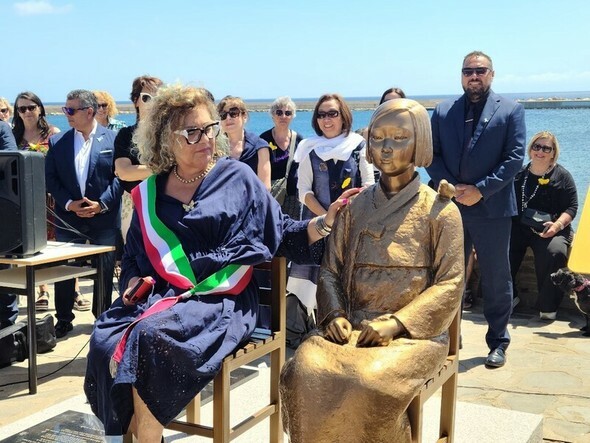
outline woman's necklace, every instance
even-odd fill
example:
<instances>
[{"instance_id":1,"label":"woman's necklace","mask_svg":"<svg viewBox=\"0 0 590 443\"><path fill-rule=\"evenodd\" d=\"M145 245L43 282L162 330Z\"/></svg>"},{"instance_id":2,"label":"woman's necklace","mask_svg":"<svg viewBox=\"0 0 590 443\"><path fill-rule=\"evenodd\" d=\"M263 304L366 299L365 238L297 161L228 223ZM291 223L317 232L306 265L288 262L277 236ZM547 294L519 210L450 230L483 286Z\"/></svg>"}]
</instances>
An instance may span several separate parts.
<instances>
[{"instance_id":1,"label":"woman's necklace","mask_svg":"<svg viewBox=\"0 0 590 443\"><path fill-rule=\"evenodd\" d=\"M177 171L177 165L174 165L173 169L173 173L177 180L184 184L188 184L193 183L199 180L204 178L210 171L215 163L209 163L205 170L203 171L199 174L191 179L185 179L179 176L178 172Z\"/></svg>"},{"instance_id":2,"label":"woman's necklace","mask_svg":"<svg viewBox=\"0 0 590 443\"><path fill-rule=\"evenodd\" d=\"M529 203L535 196L538 190L540 185L543 182L545 185L545 176L550 172L554 165L550 165L547 170L543 173L542 177L537 180L536 186L530 197L527 199L525 195L525 191L527 183L528 178L531 173L530 171L531 167L530 164L527 169L527 173L523 181L521 189L521 206L522 210L526 209Z\"/></svg>"}]
</instances>

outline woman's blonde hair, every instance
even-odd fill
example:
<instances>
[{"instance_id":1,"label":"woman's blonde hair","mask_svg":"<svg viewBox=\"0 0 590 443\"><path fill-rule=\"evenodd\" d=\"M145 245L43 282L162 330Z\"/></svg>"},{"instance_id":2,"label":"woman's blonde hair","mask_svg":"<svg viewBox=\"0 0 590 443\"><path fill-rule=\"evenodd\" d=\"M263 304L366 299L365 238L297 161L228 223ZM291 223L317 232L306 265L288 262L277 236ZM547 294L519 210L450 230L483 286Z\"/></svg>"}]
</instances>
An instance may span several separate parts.
<instances>
[{"instance_id":1,"label":"woman's blonde hair","mask_svg":"<svg viewBox=\"0 0 590 443\"><path fill-rule=\"evenodd\" d=\"M9 109L9 115L13 116L13 108L10 103L6 98L2 97L0 97L0 108L5 107Z\"/></svg>"},{"instance_id":2,"label":"woman's blonde hair","mask_svg":"<svg viewBox=\"0 0 590 443\"><path fill-rule=\"evenodd\" d=\"M413 123L415 135L414 164L417 167L426 167L430 165L433 157L432 138L432 134L429 115L426 109L420 104L414 100L403 98L386 101L375 110L372 116L369 124L367 138L368 147L370 150L371 140L371 132L374 125L377 120L386 114L392 112L396 113L405 111L409 113Z\"/></svg>"},{"instance_id":3,"label":"woman's blonde hair","mask_svg":"<svg viewBox=\"0 0 590 443\"><path fill-rule=\"evenodd\" d=\"M560 150L559 144L557 139L555 135L548 131L542 131L535 134L531 139L528 144L527 151L529 158L531 158L531 148L539 139L544 138L551 140L554 150L554 155L553 162L556 163L559 156Z\"/></svg>"},{"instance_id":4,"label":"woman's blonde hair","mask_svg":"<svg viewBox=\"0 0 590 443\"><path fill-rule=\"evenodd\" d=\"M147 110L139 122L133 137L133 143L137 146L140 162L148 166L156 174L170 171L176 163L173 147L176 140L173 133L179 129L186 114L197 107L205 107L213 120L218 121L219 117L213 102L210 98L210 93L205 89L175 84L159 88L156 96L151 100ZM215 141L215 157L227 155L227 140L221 130Z\"/></svg>"},{"instance_id":5,"label":"woman's blonde hair","mask_svg":"<svg viewBox=\"0 0 590 443\"><path fill-rule=\"evenodd\" d=\"M104 91L93 91L98 103L107 103L107 115L108 119L114 118L119 112L116 106L116 103L114 99L108 92Z\"/></svg>"}]
</instances>

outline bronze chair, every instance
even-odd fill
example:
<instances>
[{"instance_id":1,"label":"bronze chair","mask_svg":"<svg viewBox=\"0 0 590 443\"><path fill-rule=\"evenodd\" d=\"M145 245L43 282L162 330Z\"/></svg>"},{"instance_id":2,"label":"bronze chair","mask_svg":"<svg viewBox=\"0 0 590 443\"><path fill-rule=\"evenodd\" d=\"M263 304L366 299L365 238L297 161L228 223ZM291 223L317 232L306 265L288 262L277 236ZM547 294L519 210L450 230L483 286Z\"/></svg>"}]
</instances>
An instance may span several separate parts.
<instances>
[{"instance_id":1,"label":"bronze chair","mask_svg":"<svg viewBox=\"0 0 590 443\"><path fill-rule=\"evenodd\" d=\"M267 418L270 418L270 442L283 443L283 433L279 392L279 380L280 372L285 360L286 310L286 258L278 257L271 261L255 267L257 274L270 273L270 288L260 287L260 304L271 306L271 330L256 330L251 340L246 344L237 348L232 354L225 358L221 370L216 376L213 382L213 427L200 424L200 394L187 406L185 420L174 419L166 428L190 434L212 438L214 443L228 442L245 432ZM270 397L268 403L261 409L252 413L249 417L232 427L230 423L230 373L234 370L266 355L270 355Z\"/></svg>"},{"instance_id":2,"label":"bronze chair","mask_svg":"<svg viewBox=\"0 0 590 443\"><path fill-rule=\"evenodd\" d=\"M456 404L457 384L457 380L459 369L459 342L460 330L461 310L458 310L449 329L449 335L450 339L448 356L444 364L436 375L427 381L421 389L418 395L413 399L408 408L408 414L411 426L412 439L412 443L420 443L422 439L423 407L424 403L440 388L442 388L439 433L437 443L452 443L454 439L454 428Z\"/></svg>"}]
</instances>

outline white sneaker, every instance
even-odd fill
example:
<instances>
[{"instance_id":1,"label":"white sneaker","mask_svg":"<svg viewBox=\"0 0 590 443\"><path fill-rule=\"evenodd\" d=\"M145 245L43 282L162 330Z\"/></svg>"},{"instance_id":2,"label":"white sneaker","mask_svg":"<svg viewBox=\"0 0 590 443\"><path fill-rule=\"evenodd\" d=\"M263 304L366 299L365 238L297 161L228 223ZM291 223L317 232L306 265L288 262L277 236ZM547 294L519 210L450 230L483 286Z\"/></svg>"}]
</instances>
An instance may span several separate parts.
<instances>
[{"instance_id":1,"label":"white sneaker","mask_svg":"<svg viewBox=\"0 0 590 443\"><path fill-rule=\"evenodd\" d=\"M556 312L540 312L540 319L549 320L555 320L556 318Z\"/></svg>"}]
</instances>

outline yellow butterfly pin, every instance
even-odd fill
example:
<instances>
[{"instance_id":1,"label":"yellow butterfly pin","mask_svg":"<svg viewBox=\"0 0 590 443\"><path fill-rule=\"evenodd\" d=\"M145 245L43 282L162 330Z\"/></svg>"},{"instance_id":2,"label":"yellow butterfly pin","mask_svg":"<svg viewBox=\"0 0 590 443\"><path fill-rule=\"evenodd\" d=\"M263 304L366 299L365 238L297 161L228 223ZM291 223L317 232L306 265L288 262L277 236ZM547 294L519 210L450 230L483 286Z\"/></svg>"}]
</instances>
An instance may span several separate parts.
<instances>
[{"instance_id":1,"label":"yellow butterfly pin","mask_svg":"<svg viewBox=\"0 0 590 443\"><path fill-rule=\"evenodd\" d=\"M549 183L550 179L548 178L539 178L538 181L539 185L545 185Z\"/></svg>"},{"instance_id":2,"label":"yellow butterfly pin","mask_svg":"<svg viewBox=\"0 0 590 443\"><path fill-rule=\"evenodd\" d=\"M273 151L277 149L277 146L271 142L270 141L269 146Z\"/></svg>"}]
</instances>

